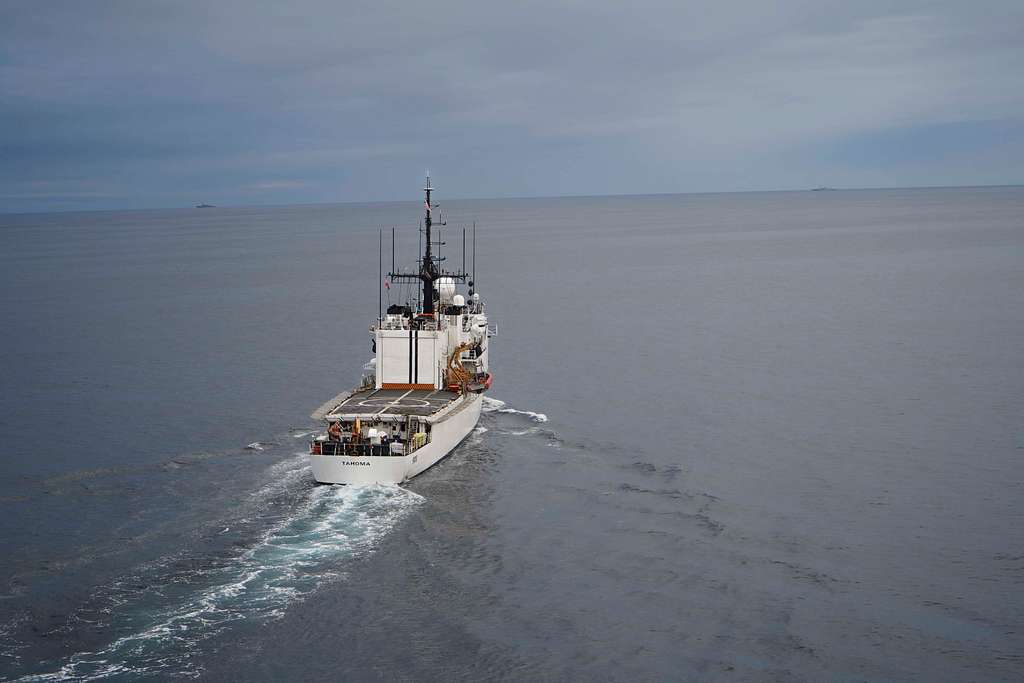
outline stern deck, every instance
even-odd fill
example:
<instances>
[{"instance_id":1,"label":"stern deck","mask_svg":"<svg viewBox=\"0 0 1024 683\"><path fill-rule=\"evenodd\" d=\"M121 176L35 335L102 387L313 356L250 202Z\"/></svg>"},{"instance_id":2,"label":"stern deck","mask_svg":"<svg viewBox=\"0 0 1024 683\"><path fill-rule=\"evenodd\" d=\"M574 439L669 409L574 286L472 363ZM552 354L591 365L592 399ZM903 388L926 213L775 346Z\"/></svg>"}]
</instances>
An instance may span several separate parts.
<instances>
[{"instance_id":1,"label":"stern deck","mask_svg":"<svg viewBox=\"0 0 1024 683\"><path fill-rule=\"evenodd\" d=\"M440 411L459 397L459 393L445 390L401 389L371 389L356 391L326 414L327 419L345 416L374 417L397 416L409 416L428 417Z\"/></svg>"}]
</instances>

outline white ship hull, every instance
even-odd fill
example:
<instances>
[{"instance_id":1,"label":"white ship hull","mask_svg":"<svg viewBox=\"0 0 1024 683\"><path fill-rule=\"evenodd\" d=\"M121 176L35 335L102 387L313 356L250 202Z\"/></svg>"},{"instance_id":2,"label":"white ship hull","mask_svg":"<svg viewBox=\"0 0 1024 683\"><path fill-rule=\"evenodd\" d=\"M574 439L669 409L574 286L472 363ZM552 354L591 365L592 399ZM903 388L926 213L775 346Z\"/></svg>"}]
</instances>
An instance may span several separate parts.
<instances>
[{"instance_id":1,"label":"white ship hull","mask_svg":"<svg viewBox=\"0 0 1024 683\"><path fill-rule=\"evenodd\" d=\"M465 268L453 272L443 269L444 258L433 255L431 247L445 243L432 237L432 188L428 174L424 188L423 253L416 268L387 273L391 281L415 283L420 294L398 303L389 303L385 315L381 288L377 322L370 327L375 355L359 387L329 400L310 416L325 423L327 432L316 436L309 444L312 473L317 482L336 484L397 484L407 481L439 462L470 434L480 419L483 391L490 389L493 380L489 370L489 340L497 331L489 326L484 303L474 287L475 262L472 276ZM387 286L383 273L383 231L379 235L380 282ZM467 284L466 295L457 293L457 283ZM466 244L463 230L463 256Z\"/></svg>"},{"instance_id":2,"label":"white ship hull","mask_svg":"<svg viewBox=\"0 0 1024 683\"><path fill-rule=\"evenodd\" d=\"M376 483L389 484L402 483L421 473L441 460L469 435L477 424L481 412L482 398L481 394L470 393L463 396L463 403L446 415L444 419L433 424L430 442L408 455L374 456L309 455L315 480L322 483L363 485Z\"/></svg>"}]
</instances>

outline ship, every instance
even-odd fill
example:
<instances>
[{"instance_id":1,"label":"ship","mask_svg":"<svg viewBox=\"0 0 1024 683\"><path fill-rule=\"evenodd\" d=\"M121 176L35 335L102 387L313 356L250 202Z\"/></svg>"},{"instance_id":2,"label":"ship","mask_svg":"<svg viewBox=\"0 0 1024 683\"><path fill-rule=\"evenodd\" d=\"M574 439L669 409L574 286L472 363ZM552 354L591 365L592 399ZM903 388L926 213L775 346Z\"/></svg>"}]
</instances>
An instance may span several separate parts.
<instances>
[{"instance_id":1,"label":"ship","mask_svg":"<svg viewBox=\"0 0 1024 683\"><path fill-rule=\"evenodd\" d=\"M425 215L422 225L422 253L416 270L396 271L394 263L394 231L392 235L392 269L383 277L383 236L379 233L380 269L378 319L370 328L374 355L359 386L333 397L311 415L325 427L309 441L309 459L314 479L322 484L399 484L407 481L441 461L473 431L479 419L484 395L494 381L489 370L489 341L498 331L489 322L479 291L475 291L476 249L476 228L473 224L471 273L466 270L466 229L462 231L462 267L456 271L446 270L439 250L444 243L434 232L434 224L445 225L446 221L434 221L433 189L428 173L425 185ZM395 282L416 283L408 300L383 308L382 289ZM466 294L459 293L459 285L466 286Z\"/></svg>"}]
</instances>

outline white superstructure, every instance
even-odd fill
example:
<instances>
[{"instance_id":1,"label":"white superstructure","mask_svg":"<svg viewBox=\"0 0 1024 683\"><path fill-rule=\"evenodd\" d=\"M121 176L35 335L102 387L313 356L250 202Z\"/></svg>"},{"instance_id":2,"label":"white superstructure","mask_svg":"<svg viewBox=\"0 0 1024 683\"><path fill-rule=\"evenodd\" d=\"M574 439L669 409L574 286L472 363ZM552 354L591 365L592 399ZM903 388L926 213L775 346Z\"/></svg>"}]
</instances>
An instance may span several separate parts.
<instances>
[{"instance_id":1,"label":"white superstructure","mask_svg":"<svg viewBox=\"0 0 1024 683\"><path fill-rule=\"evenodd\" d=\"M423 284L417 302L390 306L371 329L375 350L374 371L359 388L330 399L312 417L326 421L327 431L310 441L310 460L316 481L328 483L400 483L418 474L442 459L473 430L481 413L482 393L491 387L492 379L488 367L489 340L493 336L483 304L468 273L443 271L440 258L433 256L431 191L429 175L426 186L425 250L417 273L390 272L391 281L419 281ZM460 281L468 285L467 296L457 293Z\"/></svg>"}]
</instances>

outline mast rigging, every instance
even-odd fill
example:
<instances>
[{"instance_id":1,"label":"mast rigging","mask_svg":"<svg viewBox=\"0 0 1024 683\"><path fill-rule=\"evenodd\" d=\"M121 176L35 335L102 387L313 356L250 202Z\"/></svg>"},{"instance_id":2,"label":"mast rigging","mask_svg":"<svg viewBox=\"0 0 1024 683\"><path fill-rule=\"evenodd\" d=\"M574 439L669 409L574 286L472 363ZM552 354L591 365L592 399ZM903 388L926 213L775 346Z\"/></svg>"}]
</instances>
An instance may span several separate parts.
<instances>
[{"instance_id":1,"label":"mast rigging","mask_svg":"<svg viewBox=\"0 0 1024 683\"><path fill-rule=\"evenodd\" d=\"M425 195L425 206L423 252L418 272L389 272L390 279L400 281L419 280L422 284L422 299L420 307L422 315L433 315L435 311L435 282L444 277L457 281L466 281L468 275L464 271L458 272L451 272L443 269L440 264L444 260L440 255L434 256L432 249L433 245L432 232L433 219L432 214L432 193L434 189L431 184L430 177L428 172L424 189ZM440 247L442 242L435 243Z\"/></svg>"}]
</instances>

